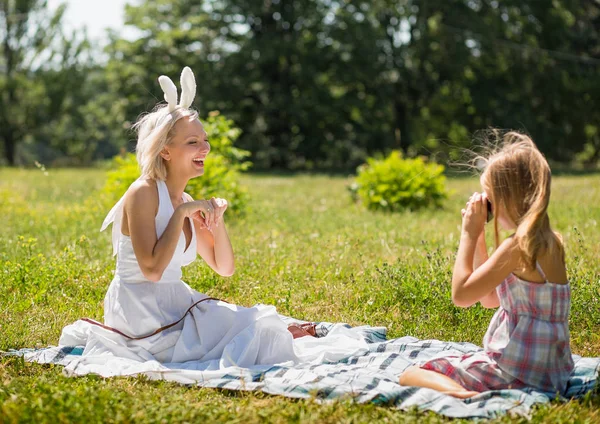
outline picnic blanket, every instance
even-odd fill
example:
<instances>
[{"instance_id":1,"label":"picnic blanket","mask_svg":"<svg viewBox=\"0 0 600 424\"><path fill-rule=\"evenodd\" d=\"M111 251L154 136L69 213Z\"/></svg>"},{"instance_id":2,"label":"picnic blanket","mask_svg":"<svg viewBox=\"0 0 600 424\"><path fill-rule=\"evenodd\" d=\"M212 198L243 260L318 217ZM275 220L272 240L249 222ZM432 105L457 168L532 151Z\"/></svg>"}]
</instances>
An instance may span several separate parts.
<instances>
[{"instance_id":1,"label":"picnic blanket","mask_svg":"<svg viewBox=\"0 0 600 424\"><path fill-rule=\"evenodd\" d=\"M464 418L472 417L485 418L494 418L507 413L529 416L533 405L548 402L557 396L532 389L520 390L505 390L485 392L470 399L460 400L427 388L405 387L398 384L398 376L410 365L444 354L473 352L482 348L473 344L418 339L410 336L387 340L385 327L351 327L347 325L322 322L317 325L317 335L322 337L341 325L361 336L368 348L340 360L330 361L325 357L319 362L246 368L232 367L221 370L203 371L194 362L163 364L153 361L133 364L126 375L144 375L151 379L174 381L188 385L235 390L257 391L294 398L313 398L321 402L339 399L352 399L359 403L371 402L404 410L415 408L425 411L429 410L449 417ZM24 349L3 354L23 356L26 361L64 365L65 374L71 376L83 375L78 370L78 363L83 351L83 346L62 346L39 349ZM600 358L586 358L574 355L575 369L569 380L565 398L578 398L594 388L600 369ZM99 369L98 374L109 377L111 371ZM289 323L302 322L286 317L281 317Z\"/></svg>"}]
</instances>

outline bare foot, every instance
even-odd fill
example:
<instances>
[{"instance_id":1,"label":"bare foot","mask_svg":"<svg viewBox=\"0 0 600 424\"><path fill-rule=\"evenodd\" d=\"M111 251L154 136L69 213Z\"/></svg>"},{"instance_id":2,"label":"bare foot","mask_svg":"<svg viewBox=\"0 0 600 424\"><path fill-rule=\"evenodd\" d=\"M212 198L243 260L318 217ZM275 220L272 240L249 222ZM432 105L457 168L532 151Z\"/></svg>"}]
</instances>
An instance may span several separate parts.
<instances>
[{"instance_id":1,"label":"bare foot","mask_svg":"<svg viewBox=\"0 0 600 424\"><path fill-rule=\"evenodd\" d=\"M457 398L464 399L471 398L481 393L474 391L462 390L458 390L460 391L445 391L441 393L443 393Z\"/></svg>"}]
</instances>

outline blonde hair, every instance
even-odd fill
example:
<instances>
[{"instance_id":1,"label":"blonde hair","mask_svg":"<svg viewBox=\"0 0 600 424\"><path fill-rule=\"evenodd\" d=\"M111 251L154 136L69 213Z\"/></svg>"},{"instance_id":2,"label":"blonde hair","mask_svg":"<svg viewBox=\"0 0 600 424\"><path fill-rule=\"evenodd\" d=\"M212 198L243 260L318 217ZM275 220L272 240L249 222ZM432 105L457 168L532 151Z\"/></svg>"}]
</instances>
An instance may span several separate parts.
<instances>
[{"instance_id":1,"label":"blonde hair","mask_svg":"<svg viewBox=\"0 0 600 424\"><path fill-rule=\"evenodd\" d=\"M151 112L144 115L132 126L138 132L138 138L136 148L136 155L138 163L140 167L142 176L157 180L166 180L167 174L167 170L164 159L159 155L165 147L169 145L175 133L174 127L177 121L182 118L187 117L191 120L198 119L198 114L195 110L181 107L177 107L171 112L168 111L168 105L159 105Z\"/></svg>"},{"instance_id":2,"label":"blonde hair","mask_svg":"<svg viewBox=\"0 0 600 424\"><path fill-rule=\"evenodd\" d=\"M515 237L522 256L524 266L534 270L540 252L551 252L557 249L564 261L564 249L560 235L551 229L547 211L551 192L551 172L548 163L529 136L510 131L503 136L502 144L487 158L480 158L486 161L485 169L482 176L482 183L495 210L494 225L496 245L499 246L498 223L498 211L501 206L504 212L517 226Z\"/></svg>"}]
</instances>

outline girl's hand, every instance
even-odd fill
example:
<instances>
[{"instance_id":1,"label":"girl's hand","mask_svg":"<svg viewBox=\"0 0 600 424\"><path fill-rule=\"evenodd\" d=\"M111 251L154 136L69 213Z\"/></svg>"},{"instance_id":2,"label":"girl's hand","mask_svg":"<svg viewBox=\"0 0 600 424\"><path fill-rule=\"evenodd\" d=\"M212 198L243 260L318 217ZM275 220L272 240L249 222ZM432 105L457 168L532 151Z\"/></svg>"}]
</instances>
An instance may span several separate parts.
<instances>
[{"instance_id":1,"label":"girl's hand","mask_svg":"<svg viewBox=\"0 0 600 424\"><path fill-rule=\"evenodd\" d=\"M215 222L215 207L210 200L200 200L196 201L191 201L183 203L176 209L185 216L183 217L191 218L201 223L201 227L210 229Z\"/></svg>"},{"instance_id":2,"label":"girl's hand","mask_svg":"<svg viewBox=\"0 0 600 424\"><path fill-rule=\"evenodd\" d=\"M462 231L475 239L478 238L483 231L487 218L487 195L479 193L474 193L466 204L466 208L461 211L463 219L462 224Z\"/></svg>"},{"instance_id":3,"label":"girl's hand","mask_svg":"<svg viewBox=\"0 0 600 424\"><path fill-rule=\"evenodd\" d=\"M215 225L218 227L220 223L224 222L223 221L223 216L228 206L228 204L227 200L220 198L213 198L215 197L211 198L210 202L214 209L215 213Z\"/></svg>"}]
</instances>

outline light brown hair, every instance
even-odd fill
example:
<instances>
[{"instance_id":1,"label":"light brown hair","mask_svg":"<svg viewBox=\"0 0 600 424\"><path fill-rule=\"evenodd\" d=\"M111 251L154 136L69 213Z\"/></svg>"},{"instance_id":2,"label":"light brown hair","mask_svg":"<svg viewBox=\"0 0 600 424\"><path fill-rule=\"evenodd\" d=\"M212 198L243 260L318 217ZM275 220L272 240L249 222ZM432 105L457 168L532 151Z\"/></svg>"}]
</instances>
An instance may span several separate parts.
<instances>
[{"instance_id":1,"label":"light brown hair","mask_svg":"<svg viewBox=\"0 0 600 424\"><path fill-rule=\"evenodd\" d=\"M482 178L482 184L494 208L494 225L496 245L499 246L498 223L498 212L501 208L503 213L517 225L515 237L523 259L523 264L526 268L535 269L538 256L543 252L552 252L556 249L564 259L564 249L560 235L552 230L547 212L551 193L551 171L547 161L529 136L515 132L508 132L502 138L502 142L495 151L485 159L486 163Z\"/></svg>"}]
</instances>

